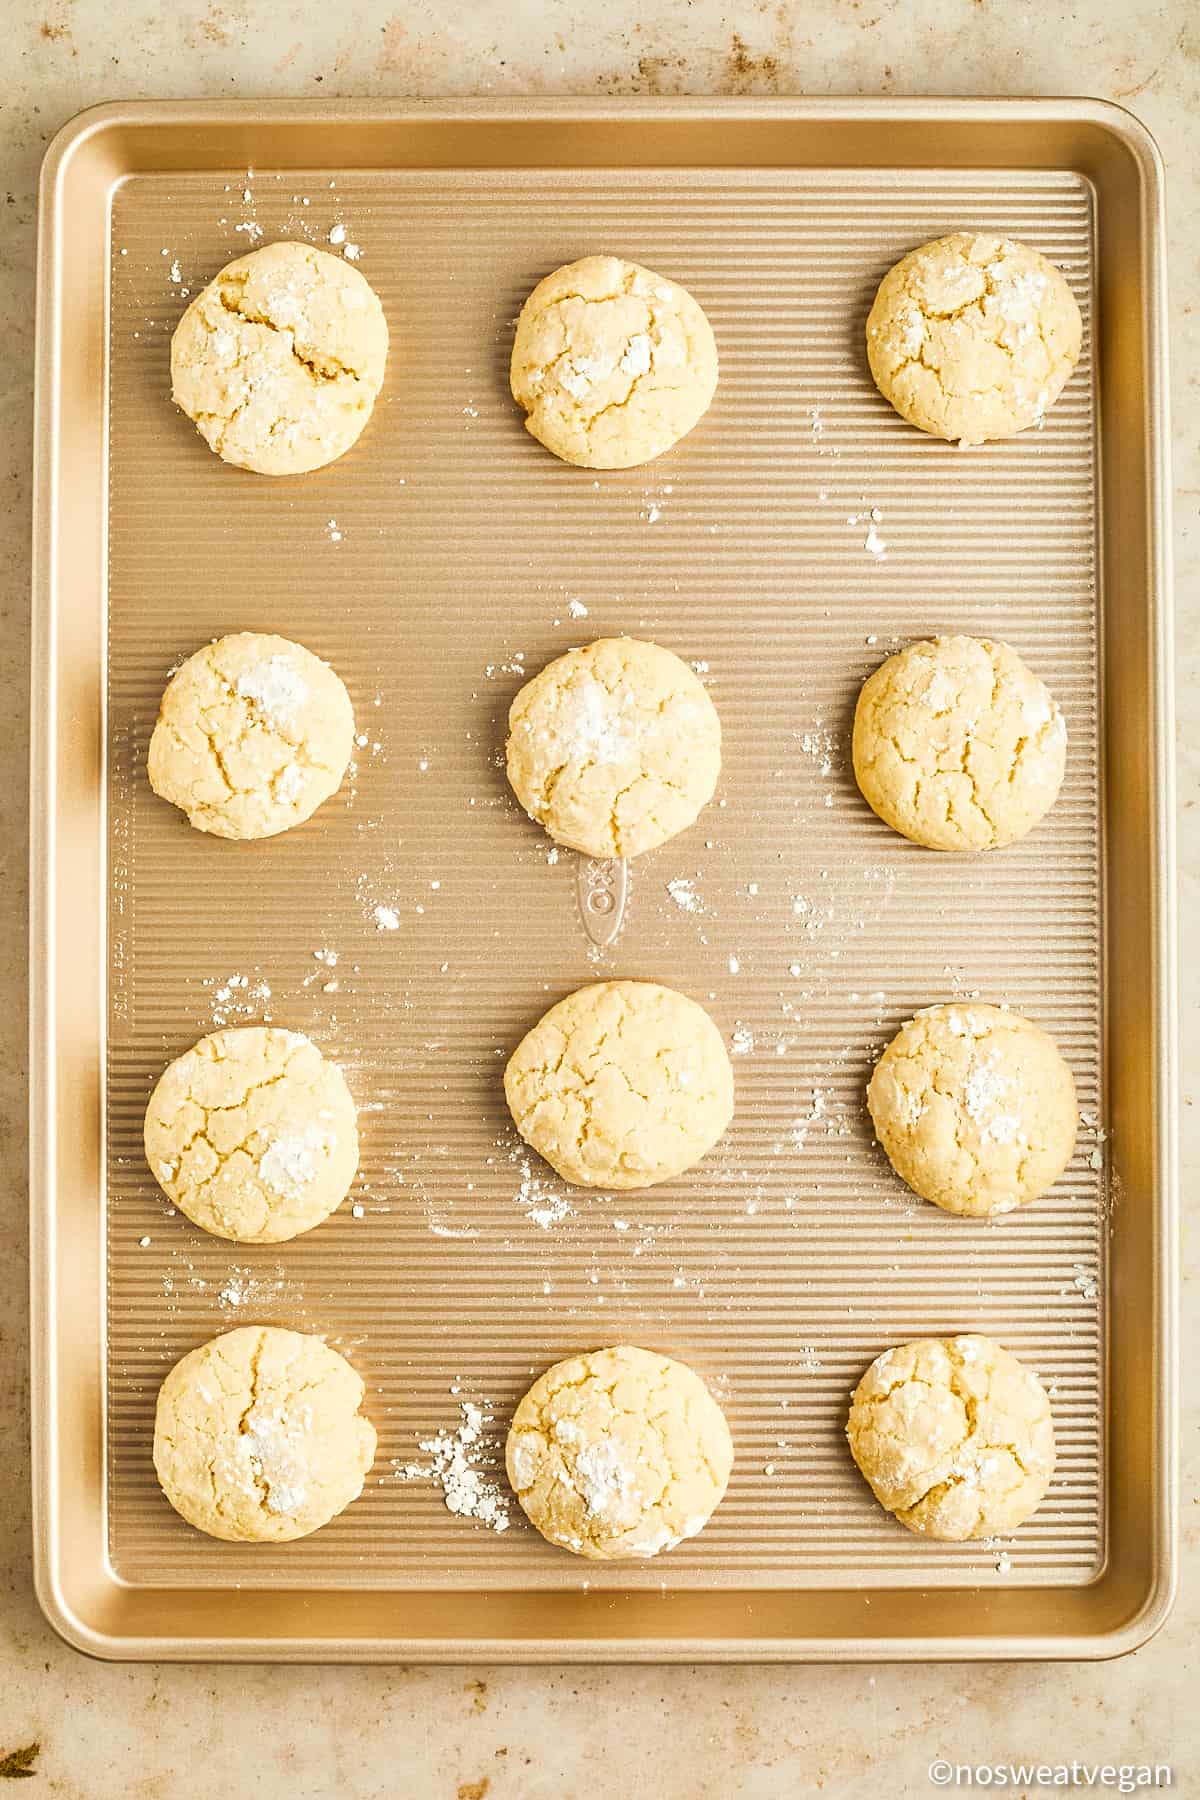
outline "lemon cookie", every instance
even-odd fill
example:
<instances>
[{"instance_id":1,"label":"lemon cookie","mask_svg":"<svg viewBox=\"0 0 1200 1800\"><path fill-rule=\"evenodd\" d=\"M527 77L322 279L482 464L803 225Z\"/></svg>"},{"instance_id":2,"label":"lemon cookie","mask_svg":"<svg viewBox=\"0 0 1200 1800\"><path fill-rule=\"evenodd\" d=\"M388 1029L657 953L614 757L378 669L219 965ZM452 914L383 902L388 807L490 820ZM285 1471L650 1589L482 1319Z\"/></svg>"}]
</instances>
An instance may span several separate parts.
<instances>
[{"instance_id":1,"label":"lemon cookie","mask_svg":"<svg viewBox=\"0 0 1200 1800\"><path fill-rule=\"evenodd\" d=\"M165 690L148 752L148 775L155 792L183 810L196 829L230 839L255 839L273 836L308 818L340 785L353 752L354 722L350 698L336 671L299 644L271 635L238 633L203 646L178 669Z\"/></svg>"},{"instance_id":2,"label":"lemon cookie","mask_svg":"<svg viewBox=\"0 0 1200 1800\"><path fill-rule=\"evenodd\" d=\"M269 1243L290 1239L316 1226L338 1207L355 1177L358 1159L356 1109L341 1071L305 1035L264 1025L221 1030L204 1037L167 1067L153 1091L145 1117L144 1140L147 1163L163 1191L190 1220L216 1236L240 1242Z\"/></svg>"},{"instance_id":3,"label":"lemon cookie","mask_svg":"<svg viewBox=\"0 0 1200 1800\"><path fill-rule=\"evenodd\" d=\"M1065 771L1067 733L1063 715L1043 683L1006 644L963 636L946 636L914 643L882 663L865 681L856 706L853 734L853 763L858 784L867 802L888 825L919 844L945 851L980 851L1010 844L1025 836L1054 805Z\"/></svg>"},{"instance_id":4,"label":"lemon cookie","mask_svg":"<svg viewBox=\"0 0 1200 1800\"><path fill-rule=\"evenodd\" d=\"M1054 1433L1047 1394L1037 1377L1004 1348L982 1335L965 1335L942 1340L922 1340L890 1349L873 1362L855 1389L846 1430L852 1455L879 1502L911 1530L937 1539L958 1541L1014 1532L1035 1510L1049 1487L1055 1464Z\"/></svg>"},{"instance_id":5,"label":"lemon cookie","mask_svg":"<svg viewBox=\"0 0 1200 1800\"><path fill-rule=\"evenodd\" d=\"M686 1365L649 1351L623 1345L570 1358L551 1367L533 1384L516 1409L506 1446L506 1465L510 1482L530 1522L550 1542L593 1560L649 1558L700 1532L723 1497L733 1463L733 1445L724 1415L700 1377Z\"/></svg>"},{"instance_id":6,"label":"lemon cookie","mask_svg":"<svg viewBox=\"0 0 1200 1800\"><path fill-rule=\"evenodd\" d=\"M904 1025L880 1057L867 1090L868 1105L877 1137L897 1173L917 1194L950 1212L978 1217L1002 1213L1040 1197L1057 1181L1073 1155L1077 1128L1076 1094L1072 1075L1055 1042L1029 1019L990 1005L949 1003L932 1006Z\"/></svg>"},{"instance_id":7,"label":"lemon cookie","mask_svg":"<svg viewBox=\"0 0 1200 1800\"><path fill-rule=\"evenodd\" d=\"M624 1190L643 1189L678 1175L698 1161L720 1139L733 1114L733 1069L719 1030L704 1009L688 997L650 982L615 980L584 987L551 1008L521 1042L508 1063L504 1079L506 1099L521 1136L566 1180L579 1185Z\"/></svg>"},{"instance_id":8,"label":"lemon cookie","mask_svg":"<svg viewBox=\"0 0 1200 1800\"><path fill-rule=\"evenodd\" d=\"M717 712L699 677L672 652L645 640L602 639L558 657L523 687L510 706L507 763L508 780L524 809L559 843L597 858L632 856L659 845L691 825L714 792L721 766L721 731Z\"/></svg>"},{"instance_id":9,"label":"lemon cookie","mask_svg":"<svg viewBox=\"0 0 1200 1800\"><path fill-rule=\"evenodd\" d=\"M348 1362L316 1336L268 1326L247 1326L222 1335L185 1354L165 1378L157 1400L153 1459L167 1501L189 1524L217 1539L247 1542L282 1542L300 1538L322 1527L358 1497L375 1454L376 1432L360 1411L365 1384Z\"/></svg>"},{"instance_id":10,"label":"lemon cookie","mask_svg":"<svg viewBox=\"0 0 1200 1800\"><path fill-rule=\"evenodd\" d=\"M663 453L696 425L711 403L717 385L718 359L712 329L698 302L681 286L640 266L612 256L593 255L564 266L543 279L526 300L517 323L510 375L513 396L526 413L526 429L548 449L569 463L588 468L615 469L645 464Z\"/></svg>"},{"instance_id":11,"label":"lemon cookie","mask_svg":"<svg viewBox=\"0 0 1200 1800\"><path fill-rule=\"evenodd\" d=\"M1034 248L1004 238L961 231L926 244L905 255L882 280L867 320L868 361L879 390L905 420L932 435L970 445L1009 436L1039 422L1064 388L1081 354L1082 324L1078 306L1062 273Z\"/></svg>"},{"instance_id":12,"label":"lemon cookie","mask_svg":"<svg viewBox=\"0 0 1200 1800\"><path fill-rule=\"evenodd\" d=\"M172 396L216 453L229 464L268 475L290 475L316 469L336 459L352 446L368 421L383 380L389 335L380 301L362 274L342 259L304 243L280 241L232 261L193 299L174 332L171 349Z\"/></svg>"}]
</instances>

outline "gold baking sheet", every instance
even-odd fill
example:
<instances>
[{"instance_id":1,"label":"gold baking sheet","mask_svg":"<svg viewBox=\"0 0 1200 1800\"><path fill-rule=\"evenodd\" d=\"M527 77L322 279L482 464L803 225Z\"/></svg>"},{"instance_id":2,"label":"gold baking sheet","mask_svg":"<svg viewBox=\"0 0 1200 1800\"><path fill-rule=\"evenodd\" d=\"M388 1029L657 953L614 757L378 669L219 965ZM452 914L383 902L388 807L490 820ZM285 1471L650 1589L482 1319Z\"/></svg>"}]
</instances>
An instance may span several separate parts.
<instances>
[{"instance_id":1,"label":"gold baking sheet","mask_svg":"<svg viewBox=\"0 0 1200 1800\"><path fill-rule=\"evenodd\" d=\"M1086 103L936 107L689 104L430 110L123 108L74 129L49 164L43 295L40 704L60 761L38 763L48 961L38 1043L43 1154L53 1128L77 1162L37 1181L41 1588L52 1618L84 1645L117 1655L582 1656L1108 1653L1152 1625L1169 1586L1169 909L1161 517L1155 163L1132 121ZM468 1402L484 1408L493 1445L532 1373L569 1351L624 1339L668 1350L700 1369L727 1408L739 1457L728 1497L702 1536L648 1566L582 1564L543 1545L515 1508L503 1535L450 1514L434 1483L399 1478ZM622 931L599 952L581 927L575 856L557 856L508 795L501 762L506 708L524 676L572 643L622 631L656 638L699 666L722 716L726 753L719 796L692 831L633 863ZM314 476L274 483L220 465L168 401L167 346L188 295L249 244L298 235L323 244L336 223L357 246L393 332L386 390L356 451ZM250 1319L324 1332L363 1372L380 1451L362 1499L324 1532L274 1550L217 1544L183 1526L159 1495L149 1457L156 1386L185 1348ZM605 973L666 980L705 1002L734 1046L739 1109L724 1143L690 1175L646 1194L570 1191L518 1145L499 1088L504 1055L551 1000ZM1022 845L979 861L935 857L891 835L859 800L847 762L848 721L861 677L898 643L942 629L1004 636L1052 686L1071 727L1068 779L1052 817ZM209 1028L267 1018L308 1032L343 1065L362 1112L363 1162L351 1200L319 1230L282 1247L227 1246L172 1214L141 1159L141 1112L162 1064ZM965 454L906 429L873 391L861 347L873 287L903 249L963 223L1025 238L1064 267L1086 319L1082 364L1042 432ZM992 1225L951 1219L909 1196L872 1145L861 1098L873 1057L901 1020L930 1000L974 994L1024 1010L1054 1032L1074 1070L1085 1124L1071 1169L1048 1198ZM592 248L613 248L686 284L709 312L721 352L721 385L709 418L668 457L624 474L569 470L528 439L506 389L513 316L541 273ZM973 1328L1000 1338L1050 1383L1061 1455L1053 1490L1014 1542L949 1547L916 1540L875 1507L841 1438L849 1389L877 1351L907 1337ZM339 668L365 739L344 792L301 829L257 846L204 839L148 791L144 752L167 670L206 638L246 627L294 636ZM64 1278L73 1234L91 1246Z\"/></svg>"}]
</instances>

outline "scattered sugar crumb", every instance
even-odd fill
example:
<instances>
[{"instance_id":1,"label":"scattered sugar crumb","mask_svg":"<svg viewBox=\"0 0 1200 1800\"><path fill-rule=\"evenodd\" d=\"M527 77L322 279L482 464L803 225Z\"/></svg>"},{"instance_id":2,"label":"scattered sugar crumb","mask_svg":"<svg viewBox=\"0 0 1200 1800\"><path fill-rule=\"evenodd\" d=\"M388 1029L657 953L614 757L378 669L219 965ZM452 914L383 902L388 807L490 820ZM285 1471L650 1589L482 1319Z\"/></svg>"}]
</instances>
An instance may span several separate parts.
<instances>
[{"instance_id":1,"label":"scattered sugar crumb","mask_svg":"<svg viewBox=\"0 0 1200 1800\"><path fill-rule=\"evenodd\" d=\"M1090 1301L1097 1298L1099 1291L1098 1285L1095 1279L1082 1264L1076 1263L1072 1265L1074 1272L1072 1285L1083 1298Z\"/></svg>"},{"instance_id":2,"label":"scattered sugar crumb","mask_svg":"<svg viewBox=\"0 0 1200 1800\"><path fill-rule=\"evenodd\" d=\"M400 921L398 915L395 910L379 903L373 909L372 915L377 929L381 931L392 931L398 929Z\"/></svg>"},{"instance_id":3,"label":"scattered sugar crumb","mask_svg":"<svg viewBox=\"0 0 1200 1800\"><path fill-rule=\"evenodd\" d=\"M574 1215L575 1210L568 1199L547 1179L536 1173L528 1160L520 1159L520 1183L515 1197L529 1221L546 1231L566 1218Z\"/></svg>"},{"instance_id":4,"label":"scattered sugar crumb","mask_svg":"<svg viewBox=\"0 0 1200 1800\"><path fill-rule=\"evenodd\" d=\"M224 1282L217 1291L217 1303L223 1311L257 1310L272 1306L287 1287L284 1266L279 1262L268 1275L257 1273L248 1265L233 1265ZM188 1285L197 1286L197 1278L193 1277Z\"/></svg>"},{"instance_id":5,"label":"scattered sugar crumb","mask_svg":"<svg viewBox=\"0 0 1200 1800\"><path fill-rule=\"evenodd\" d=\"M243 973L235 973L225 978L213 977L204 978L201 985L210 992L210 1011L213 1025L219 1028L234 1022L253 1019L270 1022L272 1015L266 1003L271 1000L271 988L265 980L253 978Z\"/></svg>"},{"instance_id":6,"label":"scattered sugar crumb","mask_svg":"<svg viewBox=\"0 0 1200 1800\"><path fill-rule=\"evenodd\" d=\"M824 724L823 720L818 717L812 729L794 734L802 752L817 763L819 772L822 776L830 776L840 756L840 744L838 735Z\"/></svg>"}]
</instances>

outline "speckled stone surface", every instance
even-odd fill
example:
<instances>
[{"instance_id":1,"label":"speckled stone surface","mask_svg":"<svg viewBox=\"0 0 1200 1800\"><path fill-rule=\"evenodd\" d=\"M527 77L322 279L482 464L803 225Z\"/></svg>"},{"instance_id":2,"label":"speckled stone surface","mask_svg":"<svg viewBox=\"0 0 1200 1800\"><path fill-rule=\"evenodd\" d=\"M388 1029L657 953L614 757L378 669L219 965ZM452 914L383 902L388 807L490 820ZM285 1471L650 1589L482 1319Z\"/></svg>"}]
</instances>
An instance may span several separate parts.
<instances>
[{"instance_id":1,"label":"speckled stone surface","mask_svg":"<svg viewBox=\"0 0 1200 1800\"><path fill-rule=\"evenodd\" d=\"M1171 1761L1178 1793L1200 1784L1200 1583L1196 1380L1200 1334L1196 1311L1199 1136L1193 1110L1194 1069L1200 1056L1200 970L1188 949L1200 920L1200 456L1196 428L1200 375L1200 21L1188 0L1049 0L1040 8L1007 0L836 0L723 7L714 0L529 0L517 7L486 0L346 0L332 8L312 1L9 0L0 55L0 164L6 189L0 238L0 307L5 353L0 402L0 464L7 529L0 538L0 734L0 868L9 946L0 1000L0 1758L37 1743L28 1792L102 1800L209 1800L255 1794L258 1800L568 1800L653 1795L658 1800L777 1800L818 1791L845 1800L932 1793L931 1761ZM1169 171L1180 732L1185 1389L1182 1593L1171 1621L1148 1647L1116 1664L1064 1666L545 1669L113 1667L89 1662L61 1645L40 1618L30 1586L27 1478L24 921L29 489L35 191L42 149L63 121L90 103L129 96L421 96L691 93L1095 94L1130 105L1158 137Z\"/></svg>"}]
</instances>

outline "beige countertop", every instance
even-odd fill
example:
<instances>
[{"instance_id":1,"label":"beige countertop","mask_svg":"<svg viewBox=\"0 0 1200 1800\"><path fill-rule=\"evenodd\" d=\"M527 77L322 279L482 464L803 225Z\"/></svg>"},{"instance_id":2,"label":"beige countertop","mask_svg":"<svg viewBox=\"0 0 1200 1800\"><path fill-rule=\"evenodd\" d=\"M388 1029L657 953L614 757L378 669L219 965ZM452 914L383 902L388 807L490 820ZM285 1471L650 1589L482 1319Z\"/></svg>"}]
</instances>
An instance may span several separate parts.
<instances>
[{"instance_id":1,"label":"beige countertop","mask_svg":"<svg viewBox=\"0 0 1200 1800\"><path fill-rule=\"evenodd\" d=\"M1145 1649L1115 1664L1056 1666L544 1669L116 1667L90 1662L60 1644L41 1619L30 1586L26 1340L24 907L29 488L36 178L45 143L71 114L99 100L133 97L377 97L550 94L935 93L1105 96L1131 107L1155 134L1167 161L1171 262L1177 592L1193 602L1200 575L1200 316L1192 293L1200 262L1200 22L1187 0L1048 0L1040 8L1007 0L831 0L813 7L759 0L729 8L710 0L533 0L502 7L485 0L346 0L333 7L302 0L12 0L5 14L0 121L5 202L0 257L5 372L0 400L0 454L9 527L0 546L3 767L0 771L0 839L10 950L0 990L0 1153L4 1177L0 1243L0 1777L6 1753L37 1743L31 1795L342 1800L379 1795L464 1800L654 1795L663 1800L759 1800L822 1791L842 1799L928 1793L931 1761L1173 1762L1176 1792L1200 1782L1197 1400L1197 1207L1192 1197L1200 1144L1192 1103L1200 981L1189 948L1200 919L1200 687L1200 607L1184 604L1178 630L1183 989L1184 1427L1182 1592L1170 1622Z\"/></svg>"}]
</instances>

